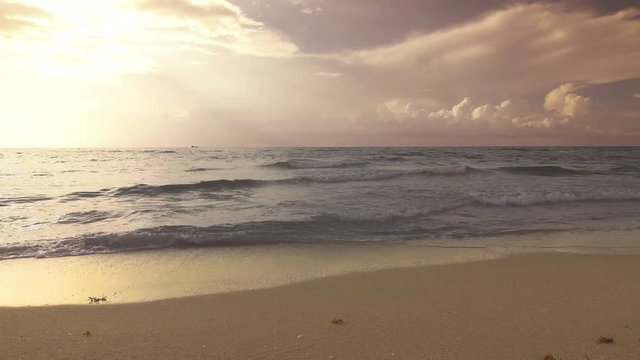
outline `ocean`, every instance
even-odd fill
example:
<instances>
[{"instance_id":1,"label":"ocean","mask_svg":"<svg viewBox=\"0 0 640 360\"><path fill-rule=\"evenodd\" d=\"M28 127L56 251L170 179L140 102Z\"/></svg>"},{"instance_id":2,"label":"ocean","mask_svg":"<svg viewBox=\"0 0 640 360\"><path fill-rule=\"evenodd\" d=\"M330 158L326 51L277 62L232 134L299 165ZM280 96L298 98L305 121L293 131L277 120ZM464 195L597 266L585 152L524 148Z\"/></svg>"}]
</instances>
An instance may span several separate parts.
<instances>
[{"instance_id":1,"label":"ocean","mask_svg":"<svg viewBox=\"0 0 640 360\"><path fill-rule=\"evenodd\" d=\"M640 244L640 179L640 147L577 148L573 147L503 147L495 148L280 148L256 149L174 148L152 149L0 149L0 259L53 257L172 248L233 247L242 245L412 243L441 247L585 247L637 251ZM615 231L632 235L623 237L587 236Z\"/></svg>"}]
</instances>

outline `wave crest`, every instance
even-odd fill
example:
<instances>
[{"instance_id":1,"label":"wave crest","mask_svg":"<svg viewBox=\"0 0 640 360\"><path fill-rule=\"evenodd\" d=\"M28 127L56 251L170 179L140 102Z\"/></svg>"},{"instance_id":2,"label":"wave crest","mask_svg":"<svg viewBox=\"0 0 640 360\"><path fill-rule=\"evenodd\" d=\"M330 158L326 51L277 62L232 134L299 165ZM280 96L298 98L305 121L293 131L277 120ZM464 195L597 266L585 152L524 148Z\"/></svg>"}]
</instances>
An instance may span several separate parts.
<instances>
[{"instance_id":1,"label":"wave crest","mask_svg":"<svg viewBox=\"0 0 640 360\"><path fill-rule=\"evenodd\" d=\"M0 198L0 207L13 205L14 204L24 204L37 202L50 200L53 198L43 195L38 196L22 196L7 198Z\"/></svg>"},{"instance_id":2,"label":"wave crest","mask_svg":"<svg viewBox=\"0 0 640 360\"><path fill-rule=\"evenodd\" d=\"M294 185L320 183L341 183L371 181L382 181L405 177L416 176L461 175L473 173L482 171L474 168L462 166L434 168L411 170L375 170L342 174L314 175L271 180L243 179L228 180L228 179L211 180L192 183L156 185L140 184L118 188L113 190L104 189L94 192L79 192L68 194L66 199L93 197L105 195L122 196L156 196L168 194L175 194L189 192L214 192L219 191L249 189L269 185Z\"/></svg>"},{"instance_id":3,"label":"wave crest","mask_svg":"<svg viewBox=\"0 0 640 360\"><path fill-rule=\"evenodd\" d=\"M279 161L274 163L262 165L268 167L284 169L319 169L338 168L357 167L364 166L368 164L367 162L359 161L334 161L322 160L300 159L293 159L285 161Z\"/></svg>"},{"instance_id":4,"label":"wave crest","mask_svg":"<svg viewBox=\"0 0 640 360\"><path fill-rule=\"evenodd\" d=\"M110 219L115 217L116 215L105 211L93 210L81 212L71 212L61 217L57 222L59 224L87 224L101 221Z\"/></svg>"},{"instance_id":5,"label":"wave crest","mask_svg":"<svg viewBox=\"0 0 640 360\"><path fill-rule=\"evenodd\" d=\"M590 172L567 168L560 166L546 166L515 166L499 167L497 170L508 173L519 175L548 176L573 176L587 174L592 173Z\"/></svg>"},{"instance_id":6,"label":"wave crest","mask_svg":"<svg viewBox=\"0 0 640 360\"><path fill-rule=\"evenodd\" d=\"M593 201L635 201L640 200L640 192L628 191L608 191L585 193L556 191L547 193L533 192L524 192L517 194L490 196L477 196L476 201L482 204L496 206L523 206L553 203Z\"/></svg>"},{"instance_id":7,"label":"wave crest","mask_svg":"<svg viewBox=\"0 0 640 360\"><path fill-rule=\"evenodd\" d=\"M201 167L197 168L192 168L184 170L186 172L205 172L219 170L219 168L204 167Z\"/></svg>"},{"instance_id":8,"label":"wave crest","mask_svg":"<svg viewBox=\"0 0 640 360\"><path fill-rule=\"evenodd\" d=\"M232 180L221 179L223 180L213 180L194 183L178 184L156 185L139 184L131 186L118 188L112 192L115 196L130 195L136 195L151 196L167 194L174 194L195 191L212 191L233 190L237 189L250 188L263 185L269 181L263 180L244 179Z\"/></svg>"}]
</instances>

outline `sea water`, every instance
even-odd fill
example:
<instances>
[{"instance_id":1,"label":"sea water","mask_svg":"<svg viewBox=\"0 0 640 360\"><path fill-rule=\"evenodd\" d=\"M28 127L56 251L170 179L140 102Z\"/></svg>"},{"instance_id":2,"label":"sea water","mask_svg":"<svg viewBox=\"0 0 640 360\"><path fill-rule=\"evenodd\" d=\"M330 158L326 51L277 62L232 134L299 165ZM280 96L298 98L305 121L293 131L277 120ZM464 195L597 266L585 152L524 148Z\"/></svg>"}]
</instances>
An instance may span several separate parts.
<instances>
[{"instance_id":1,"label":"sea water","mask_svg":"<svg viewBox=\"0 0 640 360\"><path fill-rule=\"evenodd\" d=\"M0 259L67 256L169 248L232 247L242 245L313 244L420 244L444 247L585 247L620 250L640 248L640 209L640 147L576 148L572 147L508 148L305 148L231 149L199 148L144 149L0 149ZM625 232L628 236L592 236L588 235ZM549 234L560 240L545 240Z\"/></svg>"}]
</instances>

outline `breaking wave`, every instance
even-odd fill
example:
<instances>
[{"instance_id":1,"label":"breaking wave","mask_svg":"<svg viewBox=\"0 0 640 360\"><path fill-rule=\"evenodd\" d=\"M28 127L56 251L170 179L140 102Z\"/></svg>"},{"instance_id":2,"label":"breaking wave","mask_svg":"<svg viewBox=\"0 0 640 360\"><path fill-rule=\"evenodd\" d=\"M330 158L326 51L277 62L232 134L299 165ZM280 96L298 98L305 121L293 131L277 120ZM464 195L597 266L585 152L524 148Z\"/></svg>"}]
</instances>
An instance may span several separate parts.
<instances>
[{"instance_id":1,"label":"breaking wave","mask_svg":"<svg viewBox=\"0 0 640 360\"><path fill-rule=\"evenodd\" d=\"M559 166L510 166L506 167L499 167L497 170L513 174L522 175L545 176L572 176L588 174L592 174L593 172L571 169Z\"/></svg>"},{"instance_id":2,"label":"breaking wave","mask_svg":"<svg viewBox=\"0 0 640 360\"><path fill-rule=\"evenodd\" d=\"M340 168L357 167L364 166L368 164L367 162L357 161L335 161L321 160L299 159L291 159L293 160L274 162L276 163L266 164L262 166L266 167L270 167L284 169L319 169Z\"/></svg>"},{"instance_id":3,"label":"breaking wave","mask_svg":"<svg viewBox=\"0 0 640 360\"><path fill-rule=\"evenodd\" d=\"M85 255L169 248L233 246L264 245L283 243L302 243L314 241L310 235L319 227L326 227L325 221L333 221L332 218L319 218L305 221L266 221L204 227L180 225L176 226L164 226L119 233L95 233L60 239L39 240L25 244L9 244L0 246L0 260L30 257L40 258Z\"/></svg>"},{"instance_id":4,"label":"breaking wave","mask_svg":"<svg viewBox=\"0 0 640 360\"><path fill-rule=\"evenodd\" d=\"M204 227L185 225L162 226L118 233L91 233L72 237L56 239L45 239L23 243L0 244L0 260L23 258L41 258L90 255L172 248L220 247L289 244L315 244L374 243L434 239L441 237L496 236L504 235L504 230L496 231L454 227L445 224L413 227L411 231L396 231L390 224L402 225L412 222L430 212L410 214L406 217L385 217L368 219L352 218L335 215L321 215L302 220L276 221L255 221L229 225L220 225ZM539 232L540 229L523 230L522 233Z\"/></svg>"},{"instance_id":5,"label":"breaking wave","mask_svg":"<svg viewBox=\"0 0 640 360\"><path fill-rule=\"evenodd\" d=\"M113 214L105 211L92 210L88 211L71 212L65 215L60 218L57 222L59 224L87 224L101 221L111 219L117 216Z\"/></svg>"},{"instance_id":6,"label":"breaking wave","mask_svg":"<svg viewBox=\"0 0 640 360\"><path fill-rule=\"evenodd\" d=\"M214 168L201 167L197 168L194 168L186 169L185 172L205 172L219 170L219 168Z\"/></svg>"},{"instance_id":7,"label":"breaking wave","mask_svg":"<svg viewBox=\"0 0 640 360\"><path fill-rule=\"evenodd\" d=\"M560 191L541 193L543 192L523 192L518 194L482 196L476 196L476 201L482 204L497 206L521 206L556 203L594 201L640 201L640 192L632 191L608 191L584 193L578 192L564 192Z\"/></svg>"},{"instance_id":8,"label":"breaking wave","mask_svg":"<svg viewBox=\"0 0 640 360\"><path fill-rule=\"evenodd\" d=\"M167 194L174 194L195 191L216 191L240 189L251 188L266 184L269 181L263 180L244 179L234 180L217 180L205 181L194 183L178 184L156 185L139 184L131 186L118 188L111 193L116 196L129 195L134 195L151 196Z\"/></svg>"},{"instance_id":9,"label":"breaking wave","mask_svg":"<svg viewBox=\"0 0 640 360\"><path fill-rule=\"evenodd\" d=\"M21 197L1 198L0 199L0 207L7 206L14 204L24 204L37 202L44 201L52 199L51 197L43 196L19 196Z\"/></svg>"},{"instance_id":10,"label":"breaking wave","mask_svg":"<svg viewBox=\"0 0 640 360\"><path fill-rule=\"evenodd\" d=\"M183 149L57 150L1 151L0 202L0 258L66 256L165 248L253 245L283 243L385 242L423 240L429 244L483 243L481 237L510 236L504 243L519 243L511 236L543 231L639 231L640 205L640 148L445 148L201 149L197 151ZM599 244L605 247L619 243L639 245L636 235L630 240L601 238Z\"/></svg>"},{"instance_id":11,"label":"breaking wave","mask_svg":"<svg viewBox=\"0 0 640 360\"><path fill-rule=\"evenodd\" d=\"M193 192L209 192L250 189L268 185L298 185L318 183L342 183L372 181L382 181L405 177L418 176L432 176L461 175L474 173L482 171L469 167L453 167L431 168L412 170L372 170L361 172L338 174L319 174L307 176L270 180L246 179L237 179L231 180L227 179L211 180L192 183L184 183L159 185L139 184L113 189L103 189L96 191L88 191L74 192L61 197L65 201L78 200L103 196L157 196ZM0 199L0 206L2 206L2 199Z\"/></svg>"}]
</instances>

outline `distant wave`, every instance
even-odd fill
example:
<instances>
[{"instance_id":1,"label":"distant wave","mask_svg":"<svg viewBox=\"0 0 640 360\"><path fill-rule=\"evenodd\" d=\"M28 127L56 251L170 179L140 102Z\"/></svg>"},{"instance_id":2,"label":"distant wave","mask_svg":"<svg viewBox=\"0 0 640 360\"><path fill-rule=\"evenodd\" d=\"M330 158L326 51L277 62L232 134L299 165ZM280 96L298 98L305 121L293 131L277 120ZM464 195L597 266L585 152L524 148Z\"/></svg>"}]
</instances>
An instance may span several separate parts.
<instances>
[{"instance_id":1,"label":"distant wave","mask_svg":"<svg viewBox=\"0 0 640 360\"><path fill-rule=\"evenodd\" d=\"M217 180L205 181L194 183L178 184L156 185L139 184L131 186L118 188L111 193L116 196L129 195L143 195L148 196L168 194L174 194L192 191L216 191L237 189L250 188L263 185L269 181L264 180L242 179L236 180Z\"/></svg>"},{"instance_id":2,"label":"distant wave","mask_svg":"<svg viewBox=\"0 0 640 360\"><path fill-rule=\"evenodd\" d=\"M117 216L108 212L95 210L89 210L91 211L77 212L73 212L69 213L62 217L56 222L59 224L87 224L101 221L109 219L116 217Z\"/></svg>"},{"instance_id":3,"label":"distant wave","mask_svg":"<svg viewBox=\"0 0 640 360\"><path fill-rule=\"evenodd\" d=\"M101 189L103 190L95 191L84 191L74 192L63 196L61 200L66 201L80 200L83 199L99 197L105 195L105 193L109 190L107 189Z\"/></svg>"},{"instance_id":4,"label":"distant wave","mask_svg":"<svg viewBox=\"0 0 640 360\"><path fill-rule=\"evenodd\" d=\"M573 192L565 192L557 191L555 192L525 192L518 194L502 195L482 196L476 197L476 201L482 204L497 206L522 206L553 203L593 201L640 201L640 192L628 191L607 191L583 193Z\"/></svg>"},{"instance_id":5,"label":"distant wave","mask_svg":"<svg viewBox=\"0 0 640 360\"><path fill-rule=\"evenodd\" d=\"M451 176L472 174L482 171L477 169L465 166L450 166L452 167L427 168L412 170L377 170L365 172L348 174L328 175L327 176L319 175L304 177L300 177L292 180L292 182L329 183L364 182L365 181L383 181L406 177L425 176Z\"/></svg>"},{"instance_id":6,"label":"distant wave","mask_svg":"<svg viewBox=\"0 0 640 360\"><path fill-rule=\"evenodd\" d=\"M321 160L299 159L291 159L293 160L274 162L276 163L266 164L262 166L269 167L285 169L316 169L337 168L356 167L363 166L367 165L367 162L357 161L335 161Z\"/></svg>"},{"instance_id":7,"label":"distant wave","mask_svg":"<svg viewBox=\"0 0 640 360\"><path fill-rule=\"evenodd\" d=\"M410 157L423 156L424 154L420 151L398 151L400 152L395 152L391 154L393 155L401 157Z\"/></svg>"},{"instance_id":8,"label":"distant wave","mask_svg":"<svg viewBox=\"0 0 640 360\"><path fill-rule=\"evenodd\" d=\"M153 150L143 150L139 152L146 153L150 153L167 154L172 154L177 153L176 151L172 150L164 150L157 149Z\"/></svg>"},{"instance_id":9,"label":"distant wave","mask_svg":"<svg viewBox=\"0 0 640 360\"><path fill-rule=\"evenodd\" d=\"M559 166L509 166L507 167L501 167L497 168L497 170L512 174L523 175L546 176L571 176L587 174L594 173L586 171L571 169Z\"/></svg>"},{"instance_id":10,"label":"distant wave","mask_svg":"<svg viewBox=\"0 0 640 360\"><path fill-rule=\"evenodd\" d=\"M415 176L429 176L460 175L469 174L482 171L471 167L456 166L452 167L431 168L412 170L375 170L342 174L336 174L305 176L271 180L245 179L229 180L225 179L204 181L193 183L172 184L158 185L139 184L113 189L102 189L98 191L88 191L71 193L64 196L63 200L76 200L101 196L156 196L168 194L175 194L189 192L210 192L247 189L270 185L300 185L318 183L342 183L372 181L383 181L397 178Z\"/></svg>"},{"instance_id":11,"label":"distant wave","mask_svg":"<svg viewBox=\"0 0 640 360\"><path fill-rule=\"evenodd\" d=\"M385 181L405 177L460 176L483 172L485 171L469 167L451 167L447 168L435 168L406 171L374 171L337 175L323 175L307 176L270 180L241 179L233 180L212 180L193 183L157 185L140 184L113 189L103 189L95 191L74 192L61 197L61 201L71 201L104 196L161 196L191 192L208 193L216 193L231 190L247 190L270 185L298 185L325 184L335 184L355 182L368 182ZM597 192L525 192L514 194L471 195L471 199L476 203L497 206L521 206L551 203L586 201L617 201L640 200L640 192L636 191L612 190L604 190ZM6 206L15 203L26 203L53 199L48 197L19 197L17 198L0 198L0 206Z\"/></svg>"},{"instance_id":12,"label":"distant wave","mask_svg":"<svg viewBox=\"0 0 640 360\"><path fill-rule=\"evenodd\" d=\"M640 166L626 165L621 165L619 166L614 166L609 169L610 173L631 174L639 174L640 172Z\"/></svg>"},{"instance_id":13,"label":"distant wave","mask_svg":"<svg viewBox=\"0 0 640 360\"><path fill-rule=\"evenodd\" d=\"M117 189L113 193L117 195L157 195L165 193L177 193L191 191L217 191L259 187L269 185L288 185L322 183L341 183L371 181L381 181L410 176L458 175L474 173L480 170L468 167L445 167L443 168L433 168L413 170L380 170L342 174L319 175L270 180L241 179L235 180L215 180L184 184L152 185L141 184Z\"/></svg>"},{"instance_id":14,"label":"distant wave","mask_svg":"<svg viewBox=\"0 0 640 360\"><path fill-rule=\"evenodd\" d=\"M580 171L553 166L505 167L489 169L482 169L466 166L444 166L402 170L365 169L356 171L326 173L315 173L311 175L270 180L250 179L227 179L211 180L189 183L163 184L159 185L139 184L117 188L103 189L96 191L88 191L74 192L61 197L61 201L72 201L105 196L159 196L191 192L212 193L230 190L247 190L270 185L298 185L323 184L334 184L356 182L375 182L410 177L453 176L462 176L476 174L489 174L496 171L541 176L556 176L580 174ZM546 202L586 198L598 195L563 194L531 195L520 195L503 198L489 199L482 198L481 201L491 204L510 204ZM50 200L50 197L26 197L24 198L14 198L0 199L0 206L16 203ZM616 195L607 194L600 196L605 198L609 197L615 200L628 195ZM208 171L213 169L205 168L195 168L190 171Z\"/></svg>"},{"instance_id":15,"label":"distant wave","mask_svg":"<svg viewBox=\"0 0 640 360\"><path fill-rule=\"evenodd\" d=\"M401 156L379 156L378 159L379 160L394 162L405 162L410 160L405 157Z\"/></svg>"},{"instance_id":16,"label":"distant wave","mask_svg":"<svg viewBox=\"0 0 640 360\"><path fill-rule=\"evenodd\" d=\"M22 197L0 198L0 207L4 206L8 206L14 204L19 204L32 203L42 201L51 200L52 198L51 197L43 196L22 196Z\"/></svg>"},{"instance_id":17,"label":"distant wave","mask_svg":"<svg viewBox=\"0 0 640 360\"><path fill-rule=\"evenodd\" d=\"M465 207L471 203L462 201L457 203L431 208L422 209L418 208L400 209L393 211L389 210L374 212L364 210L360 212L356 212L349 214L325 214L314 217L316 220L320 219L325 222L333 224L338 223L356 223L360 224L367 223L378 223L383 225L389 222L406 221L411 221L429 216L447 213Z\"/></svg>"},{"instance_id":18,"label":"distant wave","mask_svg":"<svg viewBox=\"0 0 640 360\"><path fill-rule=\"evenodd\" d=\"M192 168L184 170L186 172L205 172L218 170L218 168L212 168L201 167L197 168Z\"/></svg>"}]
</instances>

